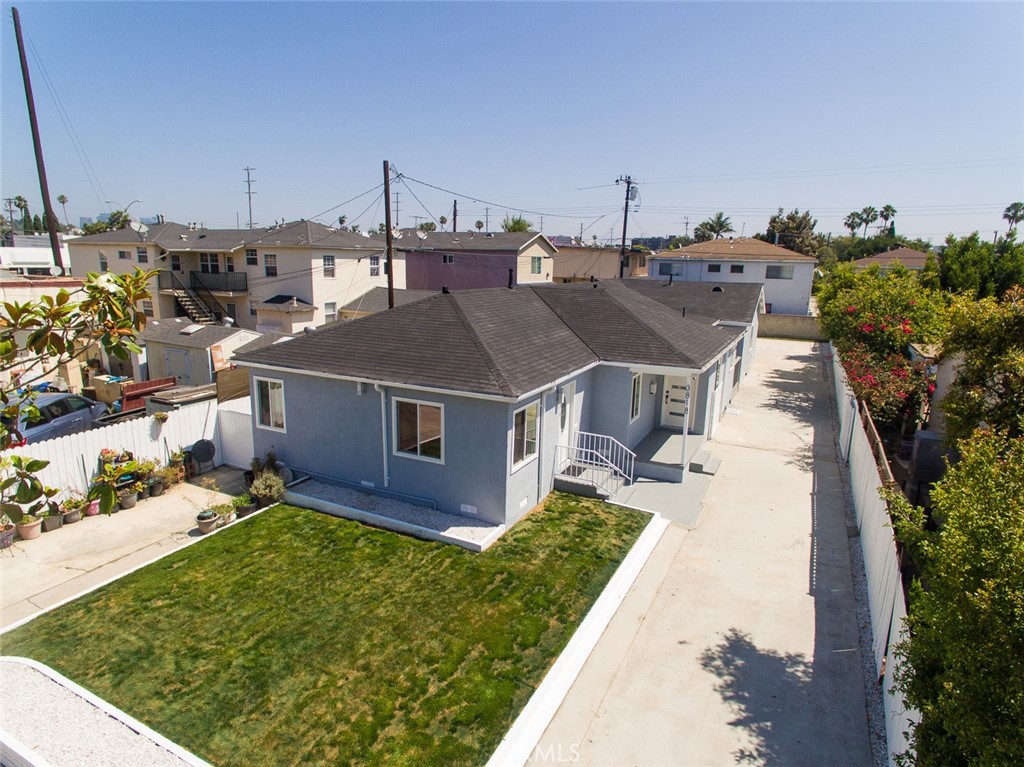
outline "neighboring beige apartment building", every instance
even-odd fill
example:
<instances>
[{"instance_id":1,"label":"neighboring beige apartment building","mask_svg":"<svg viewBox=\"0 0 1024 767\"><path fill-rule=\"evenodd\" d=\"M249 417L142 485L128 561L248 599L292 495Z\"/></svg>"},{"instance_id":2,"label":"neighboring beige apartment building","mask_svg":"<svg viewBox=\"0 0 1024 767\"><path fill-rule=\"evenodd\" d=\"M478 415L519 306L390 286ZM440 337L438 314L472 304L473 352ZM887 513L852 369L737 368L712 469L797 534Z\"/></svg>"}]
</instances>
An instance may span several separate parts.
<instances>
[{"instance_id":1,"label":"neighboring beige apartment building","mask_svg":"<svg viewBox=\"0 0 1024 767\"><path fill-rule=\"evenodd\" d=\"M566 283L586 281L593 279L618 279L620 275L620 248L614 247L567 246L561 245L553 256L553 281L557 283ZM623 277L646 277L648 272L647 265L648 253L627 250L628 268Z\"/></svg>"},{"instance_id":2,"label":"neighboring beige apartment building","mask_svg":"<svg viewBox=\"0 0 1024 767\"><path fill-rule=\"evenodd\" d=\"M152 286L153 299L142 306L146 314L157 319L186 316L199 323L221 322L228 316L238 327L251 330L293 333L335 320L339 309L375 287L387 287L383 236L368 237L304 220L255 229L213 229L170 222L80 237L68 243L72 273L80 277L89 272L127 273L136 267L161 270ZM394 252L395 287L405 288L405 254Z\"/></svg>"}]
</instances>

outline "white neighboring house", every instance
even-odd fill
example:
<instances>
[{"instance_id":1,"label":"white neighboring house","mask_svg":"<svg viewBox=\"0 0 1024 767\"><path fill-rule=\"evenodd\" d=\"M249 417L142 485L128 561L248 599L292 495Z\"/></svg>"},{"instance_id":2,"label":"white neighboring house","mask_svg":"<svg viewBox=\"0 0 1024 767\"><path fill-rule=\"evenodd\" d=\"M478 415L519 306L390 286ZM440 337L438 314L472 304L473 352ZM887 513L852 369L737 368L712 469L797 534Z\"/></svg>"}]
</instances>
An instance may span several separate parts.
<instances>
[{"instance_id":1,"label":"white neighboring house","mask_svg":"<svg viewBox=\"0 0 1024 767\"><path fill-rule=\"evenodd\" d=\"M0 245L0 268L11 273L46 276L52 275L51 269L55 266L49 236L45 234L35 235L15 235ZM76 238L60 233L60 248L65 268L70 264L68 241Z\"/></svg>"},{"instance_id":2,"label":"white neighboring house","mask_svg":"<svg viewBox=\"0 0 1024 767\"><path fill-rule=\"evenodd\" d=\"M238 328L290 332L332 321L339 309L375 287L387 286L383 236L366 237L305 220L254 229L208 229L196 224L186 225L162 221L138 231L132 228L80 237L69 243L72 274L102 271L125 274L136 267L161 270L152 285L153 300L142 303L144 312L155 319L186 317L199 324L213 324L229 317ZM404 257L395 253L395 287L405 287ZM299 316L282 310L281 297L309 309Z\"/></svg>"},{"instance_id":3,"label":"white neighboring house","mask_svg":"<svg viewBox=\"0 0 1024 767\"><path fill-rule=\"evenodd\" d=\"M649 277L697 282L712 282L763 283L765 311L769 313L807 315L810 310L811 290L816 259L766 242L751 238L721 238L687 246L677 250L659 252L648 259Z\"/></svg>"}]
</instances>

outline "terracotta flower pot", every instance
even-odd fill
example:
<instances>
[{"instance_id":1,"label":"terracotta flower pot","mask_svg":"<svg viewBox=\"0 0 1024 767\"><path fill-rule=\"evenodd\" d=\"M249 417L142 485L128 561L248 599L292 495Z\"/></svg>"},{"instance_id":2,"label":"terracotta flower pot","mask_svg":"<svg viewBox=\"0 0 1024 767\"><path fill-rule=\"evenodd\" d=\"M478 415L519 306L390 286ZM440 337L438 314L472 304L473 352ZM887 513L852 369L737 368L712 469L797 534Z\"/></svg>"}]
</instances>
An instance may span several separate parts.
<instances>
[{"instance_id":1,"label":"terracotta flower pot","mask_svg":"<svg viewBox=\"0 0 1024 767\"><path fill-rule=\"evenodd\" d=\"M35 518L32 522L24 523L20 522L16 523L16 527L19 538L23 540L29 540L40 537L41 532L42 518Z\"/></svg>"}]
</instances>

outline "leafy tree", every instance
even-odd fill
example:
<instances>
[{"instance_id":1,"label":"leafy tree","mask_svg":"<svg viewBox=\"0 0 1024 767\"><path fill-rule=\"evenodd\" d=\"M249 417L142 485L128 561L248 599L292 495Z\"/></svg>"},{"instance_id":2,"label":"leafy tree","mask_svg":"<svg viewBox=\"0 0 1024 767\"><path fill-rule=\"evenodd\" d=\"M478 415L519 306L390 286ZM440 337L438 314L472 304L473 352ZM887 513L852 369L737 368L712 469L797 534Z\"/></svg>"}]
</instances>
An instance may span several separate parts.
<instances>
[{"instance_id":1,"label":"leafy tree","mask_svg":"<svg viewBox=\"0 0 1024 767\"><path fill-rule=\"evenodd\" d=\"M82 228L86 235L118 230L127 228L131 221L130 217L125 211L119 210L114 210L105 221L101 220L86 225Z\"/></svg>"},{"instance_id":2,"label":"leafy tree","mask_svg":"<svg viewBox=\"0 0 1024 767\"><path fill-rule=\"evenodd\" d=\"M127 361L130 351L142 351L134 342L134 336L144 328L146 319L140 307L142 300L150 298L148 282L156 273L137 270L132 274L90 273L75 299L63 288L54 296L47 295L24 303L13 301L0 304L0 371L7 382L0 386L0 452L22 442L23 436L19 429L21 413L37 414L31 384L48 377L62 364L81 355L90 343L99 343L107 353ZM22 474L18 481L26 482L47 464L30 462L16 467ZM6 501L8 483L13 477L7 477L2 484ZM9 379L16 368L27 372Z\"/></svg>"},{"instance_id":3,"label":"leafy tree","mask_svg":"<svg viewBox=\"0 0 1024 767\"><path fill-rule=\"evenodd\" d=\"M889 229L889 224L890 220L894 220L897 210L890 204L886 204L879 213L879 216L883 223L883 230ZM894 232L894 222L893 224L893 234Z\"/></svg>"},{"instance_id":4,"label":"leafy tree","mask_svg":"<svg viewBox=\"0 0 1024 767\"><path fill-rule=\"evenodd\" d=\"M426 221L419 224L418 229L424 232L432 232L436 231L437 227L435 223L430 221Z\"/></svg>"},{"instance_id":5,"label":"leafy tree","mask_svg":"<svg viewBox=\"0 0 1024 767\"><path fill-rule=\"evenodd\" d=\"M855 211L848 214L844 220L844 227L850 230L851 234L851 237L855 236L862 223L861 213Z\"/></svg>"},{"instance_id":6,"label":"leafy tree","mask_svg":"<svg viewBox=\"0 0 1024 767\"><path fill-rule=\"evenodd\" d=\"M994 244L982 240L976 231L969 236L959 239L952 235L947 236L942 254L941 267L941 276L943 287L953 293L965 293L977 298L994 295L996 291L994 272L995 251Z\"/></svg>"},{"instance_id":7,"label":"leafy tree","mask_svg":"<svg viewBox=\"0 0 1024 767\"><path fill-rule=\"evenodd\" d=\"M65 229L71 229L68 221L66 209L66 205L69 201L69 199L66 195L60 194L57 198L58 203L61 204L63 211L65 219Z\"/></svg>"},{"instance_id":8,"label":"leafy tree","mask_svg":"<svg viewBox=\"0 0 1024 767\"><path fill-rule=\"evenodd\" d=\"M860 213L861 222L864 227L864 236L866 239L868 226L879 219L879 215L877 211L874 207L866 206Z\"/></svg>"},{"instance_id":9,"label":"leafy tree","mask_svg":"<svg viewBox=\"0 0 1024 767\"><path fill-rule=\"evenodd\" d=\"M928 289L937 291L942 289L941 280L941 275L938 261L934 252L928 252L926 257L925 264L919 276L922 286Z\"/></svg>"},{"instance_id":10,"label":"leafy tree","mask_svg":"<svg viewBox=\"0 0 1024 767\"><path fill-rule=\"evenodd\" d=\"M797 208L787 214L783 214L783 209L779 208L777 213L770 218L767 230L764 234L755 234L755 238L766 242L775 243L799 253L817 258L823 242L823 238L814 231L817 224L816 219L812 218L810 211L801 212Z\"/></svg>"},{"instance_id":11,"label":"leafy tree","mask_svg":"<svg viewBox=\"0 0 1024 767\"><path fill-rule=\"evenodd\" d=\"M954 380L941 406L946 416L947 432L952 440L966 438L977 426L986 425L1016 438L1024 434L1024 287L1017 286L1010 289L1000 302L990 297L977 300L967 294L954 299L950 314L950 331L943 344L943 355L957 354L961 358Z\"/></svg>"},{"instance_id":12,"label":"leafy tree","mask_svg":"<svg viewBox=\"0 0 1024 767\"><path fill-rule=\"evenodd\" d=\"M40 233L46 231L46 228L43 223L39 215L36 213L32 220L32 227L35 232Z\"/></svg>"},{"instance_id":13,"label":"leafy tree","mask_svg":"<svg viewBox=\"0 0 1024 767\"><path fill-rule=\"evenodd\" d=\"M694 243L694 239L689 236L676 236L669 242L669 250L673 250L688 246L689 245Z\"/></svg>"},{"instance_id":14,"label":"leafy tree","mask_svg":"<svg viewBox=\"0 0 1024 767\"><path fill-rule=\"evenodd\" d=\"M707 239L717 239L721 238L726 234L735 232L730 218L726 216L720 211L710 218L699 224L695 230L695 239L698 241L707 241L699 239L697 230L701 230L701 236L707 236Z\"/></svg>"},{"instance_id":15,"label":"leafy tree","mask_svg":"<svg viewBox=\"0 0 1024 767\"><path fill-rule=\"evenodd\" d=\"M1024 220L1024 202L1013 202L1003 212L1002 218L1008 222L1009 226L1007 236L1016 226L1016 224Z\"/></svg>"},{"instance_id":16,"label":"leafy tree","mask_svg":"<svg viewBox=\"0 0 1024 767\"><path fill-rule=\"evenodd\" d=\"M520 214L514 217L506 216L502 223L502 229L506 232L526 232L531 231L532 223L524 219ZM480 229L479 222L477 228Z\"/></svg>"},{"instance_id":17,"label":"leafy tree","mask_svg":"<svg viewBox=\"0 0 1024 767\"><path fill-rule=\"evenodd\" d=\"M1024 436L1009 437L996 431L979 431L960 444L961 459L950 467L931 493L933 517L941 521L938 531L929 531L922 509L914 509L897 493L888 493L897 534L910 548L921 574L912 585L907 623L910 636L895 647L895 654L903 661L896 675L896 685L922 716L910 735L915 756L904 754L901 761L906 765L1000 767L1024 762L1024 564Z\"/></svg>"},{"instance_id":18,"label":"leafy tree","mask_svg":"<svg viewBox=\"0 0 1024 767\"><path fill-rule=\"evenodd\" d=\"M478 232L482 230L484 226L484 222L481 220L477 220L474 225Z\"/></svg>"}]
</instances>

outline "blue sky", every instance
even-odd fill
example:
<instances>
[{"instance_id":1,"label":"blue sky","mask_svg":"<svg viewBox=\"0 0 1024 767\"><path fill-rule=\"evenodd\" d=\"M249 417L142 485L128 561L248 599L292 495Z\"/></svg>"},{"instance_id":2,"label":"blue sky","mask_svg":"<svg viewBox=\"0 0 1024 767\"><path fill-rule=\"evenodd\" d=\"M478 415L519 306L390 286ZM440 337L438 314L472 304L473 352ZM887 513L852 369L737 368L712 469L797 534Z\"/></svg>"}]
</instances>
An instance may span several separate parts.
<instances>
[{"instance_id":1,"label":"blue sky","mask_svg":"<svg viewBox=\"0 0 1024 767\"><path fill-rule=\"evenodd\" d=\"M384 220L378 192L335 207L380 184L384 158L408 177L460 193L459 229L466 229L489 208L491 229L507 211L521 211L548 234L620 235L623 189L612 182L624 173L640 181L639 207L631 216L630 237L680 232L721 209L745 235L763 230L776 207L811 209L822 231L843 232L841 220L850 210L894 204L899 232L940 242L948 232L1005 230L1001 210L1024 195L1024 12L1023 4L611 3L93 3L20 2L52 196L67 194L70 221L141 198L131 213L222 227L248 221L243 167L255 167L254 221L266 225L278 219L348 216L366 228ZM34 212L42 212L8 2L2 5L2 196L25 195ZM450 213L453 196L410 181L397 184L400 224ZM84 153L78 153L47 86L48 77Z\"/></svg>"}]
</instances>

